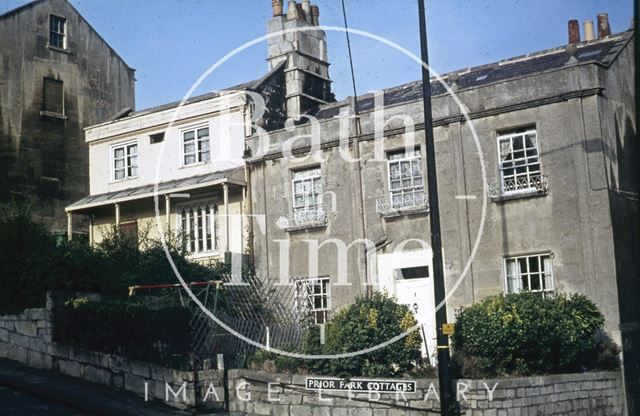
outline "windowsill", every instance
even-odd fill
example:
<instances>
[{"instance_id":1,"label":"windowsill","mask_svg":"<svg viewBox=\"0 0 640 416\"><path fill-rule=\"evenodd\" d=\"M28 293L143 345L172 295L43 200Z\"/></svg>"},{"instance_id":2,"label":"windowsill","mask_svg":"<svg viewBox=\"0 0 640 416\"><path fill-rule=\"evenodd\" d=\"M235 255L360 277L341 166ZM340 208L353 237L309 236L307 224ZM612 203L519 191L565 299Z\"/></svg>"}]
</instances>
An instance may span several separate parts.
<instances>
[{"instance_id":1,"label":"windowsill","mask_svg":"<svg viewBox=\"0 0 640 416\"><path fill-rule=\"evenodd\" d=\"M71 54L71 53L68 49L60 48L55 46L49 45L47 45L49 49L54 51L63 53L67 54Z\"/></svg>"},{"instance_id":2,"label":"windowsill","mask_svg":"<svg viewBox=\"0 0 640 416\"><path fill-rule=\"evenodd\" d=\"M218 251L212 251L200 253L192 254L187 254L185 257L190 260L196 260L210 258L215 257L219 257L220 255L220 251L216 250Z\"/></svg>"},{"instance_id":3,"label":"windowsill","mask_svg":"<svg viewBox=\"0 0 640 416\"><path fill-rule=\"evenodd\" d=\"M186 169L196 167L198 166L209 165L211 164L211 161L206 161L208 162L199 162L187 165L184 165L184 164L179 167L179 169Z\"/></svg>"},{"instance_id":4,"label":"windowsill","mask_svg":"<svg viewBox=\"0 0 640 416\"><path fill-rule=\"evenodd\" d=\"M387 219L392 219L404 216L424 214L428 214L430 209L423 207L416 207L414 208L405 208L391 211L380 214L382 218Z\"/></svg>"},{"instance_id":5,"label":"windowsill","mask_svg":"<svg viewBox=\"0 0 640 416\"><path fill-rule=\"evenodd\" d=\"M134 177L129 177L121 179L115 179L110 181L109 184L115 184L124 182L137 179L140 177L138 176L132 176Z\"/></svg>"},{"instance_id":6,"label":"windowsill","mask_svg":"<svg viewBox=\"0 0 640 416\"><path fill-rule=\"evenodd\" d=\"M66 115L54 112L46 111L42 110L44 111L40 111L40 116L43 117L55 119L60 120L67 120L67 116Z\"/></svg>"},{"instance_id":7,"label":"windowsill","mask_svg":"<svg viewBox=\"0 0 640 416\"><path fill-rule=\"evenodd\" d=\"M544 190L539 190L536 188L530 188L521 190L507 192L497 196L491 197L492 202L497 203L504 202L512 200L532 198L545 196L549 193L548 189Z\"/></svg>"},{"instance_id":8,"label":"windowsill","mask_svg":"<svg viewBox=\"0 0 640 416\"><path fill-rule=\"evenodd\" d=\"M325 222L310 223L308 224L294 225L286 227L286 232L293 233L295 232L308 231L325 228L327 227L327 221L323 221Z\"/></svg>"}]
</instances>

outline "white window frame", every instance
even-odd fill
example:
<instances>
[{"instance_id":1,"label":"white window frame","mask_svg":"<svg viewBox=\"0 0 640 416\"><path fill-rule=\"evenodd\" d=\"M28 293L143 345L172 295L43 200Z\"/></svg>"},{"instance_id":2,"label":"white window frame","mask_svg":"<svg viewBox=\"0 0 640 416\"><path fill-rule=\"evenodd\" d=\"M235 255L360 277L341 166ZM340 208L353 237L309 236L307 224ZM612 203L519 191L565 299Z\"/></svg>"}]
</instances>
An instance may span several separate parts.
<instances>
[{"instance_id":1,"label":"white window frame","mask_svg":"<svg viewBox=\"0 0 640 416\"><path fill-rule=\"evenodd\" d=\"M320 276L318 277L295 279L296 301L296 307L299 312L308 312L312 314L316 324L327 323L328 315L332 308L331 295L331 280L329 276ZM314 306L316 298L320 298L323 306L319 307ZM301 299L304 303L304 305L297 304ZM319 292L315 292L316 287L320 289Z\"/></svg>"},{"instance_id":2,"label":"white window frame","mask_svg":"<svg viewBox=\"0 0 640 416\"><path fill-rule=\"evenodd\" d=\"M193 126L186 128L180 130L180 162L182 167L190 167L210 163L211 157L211 129L208 123L203 125ZM205 129L209 130L206 140L208 149L207 151L208 155L207 159L203 158L204 151L201 148L201 144L206 141L198 138L198 132ZM189 133L194 133L194 152L185 152L185 136ZM195 159L194 163L186 163L185 159L188 155L193 155Z\"/></svg>"},{"instance_id":3,"label":"white window frame","mask_svg":"<svg viewBox=\"0 0 640 416\"><path fill-rule=\"evenodd\" d=\"M515 256L508 256L503 258L503 274L505 293L517 293L523 291L527 291L543 293L553 292L555 289L555 278L553 270L553 254L550 252L535 253ZM530 265L529 260L537 258L539 271L533 272L530 271ZM540 289L531 289L531 285L532 277L538 279ZM516 268L514 276L509 273L509 263L513 261ZM522 272L519 261L525 259L527 270ZM525 288L522 282L524 276L527 280L528 288ZM512 281L518 284L511 284Z\"/></svg>"},{"instance_id":4,"label":"white window frame","mask_svg":"<svg viewBox=\"0 0 640 416\"><path fill-rule=\"evenodd\" d=\"M498 134L497 139L498 167L500 187L501 194L505 195L530 192L538 189L536 185L541 183L542 171L540 156L539 142L536 127L529 128ZM518 152L524 152L524 157L514 158L514 152L513 147L514 139L521 139L523 142L523 148ZM502 154L502 141L509 141L509 152L511 159L507 161L503 161ZM526 147L525 136L532 136L535 143L535 147ZM526 168L525 172L521 173L516 172L516 168ZM514 173L509 175L505 176L505 171L513 169ZM527 156L527 152L535 150L535 155Z\"/></svg>"},{"instance_id":5,"label":"white window frame","mask_svg":"<svg viewBox=\"0 0 640 416\"><path fill-rule=\"evenodd\" d=\"M324 182L321 167L315 166L296 170L291 172L292 211L292 217L295 225L300 225L318 223L322 223L326 221L323 203ZM307 182L311 183L310 192L303 191ZM296 184L302 184L303 192L296 192ZM297 203L297 197L302 197L303 203ZM317 183L319 187L319 190L315 188Z\"/></svg>"},{"instance_id":6,"label":"white window frame","mask_svg":"<svg viewBox=\"0 0 640 416\"><path fill-rule=\"evenodd\" d=\"M49 46L60 49L67 49L67 19L61 16L50 14L49 17ZM62 38L62 46L54 45L51 42L51 38L54 33ZM54 19L57 20L58 25L62 27L61 32L58 27L54 27Z\"/></svg>"},{"instance_id":7,"label":"white window frame","mask_svg":"<svg viewBox=\"0 0 640 416\"><path fill-rule=\"evenodd\" d=\"M202 200L176 205L176 228L181 234L182 238L187 240L182 242L185 246L188 257L193 258L215 256L219 254L219 230L217 229L218 203L217 199L206 199ZM202 230L207 232L207 213L209 216L209 225L208 230L211 236L211 240L209 243L207 237L201 238L199 224L193 224L196 218L202 222ZM187 215L183 219L183 211ZM193 218L190 212L194 213Z\"/></svg>"},{"instance_id":8,"label":"white window frame","mask_svg":"<svg viewBox=\"0 0 640 416\"><path fill-rule=\"evenodd\" d=\"M425 200L424 183L424 176L422 166L422 154L420 148L416 148L410 151L405 149L387 152L387 184L389 203L390 209L409 209L424 205ZM409 163L411 171L410 177L403 179L401 169L402 163ZM393 165L398 165L400 170L400 175L398 179L392 179L392 173ZM392 189L392 182L400 180L400 188ZM413 165L419 166L419 175L413 173ZM395 203L394 196L401 196L402 202ZM411 184L405 187L402 183L405 180L410 180ZM395 158L397 154L403 156Z\"/></svg>"},{"instance_id":9,"label":"white window frame","mask_svg":"<svg viewBox=\"0 0 640 416\"><path fill-rule=\"evenodd\" d=\"M135 141L130 141L111 145L110 150L110 176L112 182L118 182L137 178L139 173L139 147L136 139ZM124 178L116 178L116 172L117 170L115 164L117 159L115 154L118 149L124 150L124 168ZM135 154L129 154L129 148L135 146L136 150ZM135 168L135 175L130 174L129 169L131 168ZM135 165L130 161L135 156Z\"/></svg>"}]
</instances>

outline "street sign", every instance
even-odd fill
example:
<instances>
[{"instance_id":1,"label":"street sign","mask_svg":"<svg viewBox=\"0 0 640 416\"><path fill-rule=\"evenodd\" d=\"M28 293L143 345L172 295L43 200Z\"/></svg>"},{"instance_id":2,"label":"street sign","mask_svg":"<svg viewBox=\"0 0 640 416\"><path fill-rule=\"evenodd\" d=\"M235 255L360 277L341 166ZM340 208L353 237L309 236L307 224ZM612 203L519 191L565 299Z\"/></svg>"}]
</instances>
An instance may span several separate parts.
<instances>
[{"instance_id":1,"label":"street sign","mask_svg":"<svg viewBox=\"0 0 640 416\"><path fill-rule=\"evenodd\" d=\"M450 336L448 335L453 335L454 331L454 324L448 324L446 323L442 325L442 333L445 335Z\"/></svg>"},{"instance_id":2,"label":"street sign","mask_svg":"<svg viewBox=\"0 0 640 416\"><path fill-rule=\"evenodd\" d=\"M416 392L416 382L412 380L394 380L372 379L349 379L310 377L306 377L306 390L336 391L365 392L390 393L402 392L405 393L412 393Z\"/></svg>"}]
</instances>

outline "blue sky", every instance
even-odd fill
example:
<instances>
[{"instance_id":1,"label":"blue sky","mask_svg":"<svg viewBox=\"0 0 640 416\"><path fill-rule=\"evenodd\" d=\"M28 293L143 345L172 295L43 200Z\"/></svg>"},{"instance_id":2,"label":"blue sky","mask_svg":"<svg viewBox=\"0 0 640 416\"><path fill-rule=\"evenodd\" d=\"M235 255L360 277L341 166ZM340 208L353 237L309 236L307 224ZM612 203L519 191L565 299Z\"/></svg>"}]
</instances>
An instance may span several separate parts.
<instances>
[{"instance_id":1,"label":"blue sky","mask_svg":"<svg viewBox=\"0 0 640 416\"><path fill-rule=\"evenodd\" d=\"M137 72L137 109L144 108L180 99L203 72L228 52L248 41L264 35L266 22L271 17L271 0L69 0ZM632 0L426 0L431 66L440 73L482 64L565 44L567 39L567 21L574 18L580 21L595 20L598 12L608 12L613 32L629 29L632 16ZM417 0L346 0L350 27L370 32L395 42L419 55ZM358 93L392 86L421 78L419 66L400 53L374 41L353 35L352 44ZM266 43L261 43L239 54L214 73L195 93L200 93L230 86L258 78L266 71ZM334 91L339 99L350 95L352 91L344 33L328 33L328 49ZM343 26L340 0L316 0L320 8L321 25ZM24 0L0 0L0 14L28 2Z\"/></svg>"}]
</instances>

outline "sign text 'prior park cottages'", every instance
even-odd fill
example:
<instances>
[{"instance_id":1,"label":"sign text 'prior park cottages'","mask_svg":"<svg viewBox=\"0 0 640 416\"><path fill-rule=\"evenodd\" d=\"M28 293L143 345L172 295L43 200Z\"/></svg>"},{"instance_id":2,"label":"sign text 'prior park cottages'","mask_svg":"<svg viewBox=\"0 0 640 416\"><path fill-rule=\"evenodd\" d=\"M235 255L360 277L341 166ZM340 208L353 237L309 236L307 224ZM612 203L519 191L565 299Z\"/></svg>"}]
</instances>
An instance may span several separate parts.
<instances>
[{"instance_id":1,"label":"sign text 'prior park cottages'","mask_svg":"<svg viewBox=\"0 0 640 416\"><path fill-rule=\"evenodd\" d=\"M306 390L337 391L364 392L391 393L399 392L410 393L416 392L416 382L408 380L387 380L365 379L352 379L348 380L336 378L322 378L308 377L306 380Z\"/></svg>"}]
</instances>

